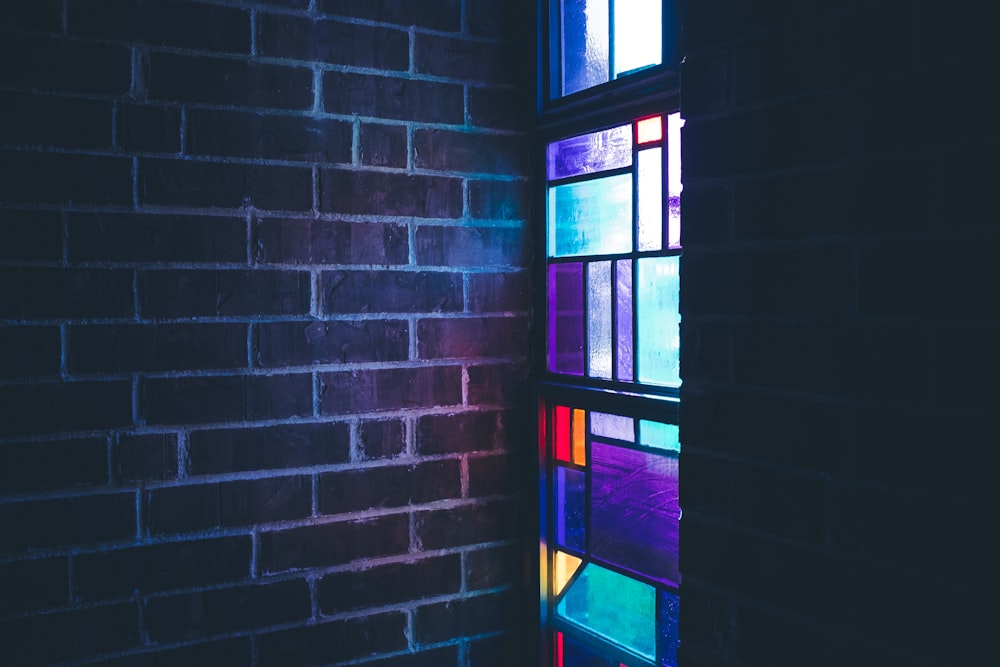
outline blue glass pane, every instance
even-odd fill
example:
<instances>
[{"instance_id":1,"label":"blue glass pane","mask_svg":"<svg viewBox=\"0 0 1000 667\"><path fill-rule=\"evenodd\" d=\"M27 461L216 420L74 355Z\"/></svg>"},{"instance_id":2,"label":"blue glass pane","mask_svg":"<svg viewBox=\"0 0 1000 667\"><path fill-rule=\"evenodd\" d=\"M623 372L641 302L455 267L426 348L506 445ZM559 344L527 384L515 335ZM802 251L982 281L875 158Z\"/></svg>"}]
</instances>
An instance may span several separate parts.
<instances>
[{"instance_id":1,"label":"blue glass pane","mask_svg":"<svg viewBox=\"0 0 1000 667\"><path fill-rule=\"evenodd\" d=\"M616 0L614 5L615 9L614 26L614 74L615 78L625 73L661 63L663 38L662 27L662 0Z\"/></svg>"},{"instance_id":2,"label":"blue glass pane","mask_svg":"<svg viewBox=\"0 0 1000 667\"><path fill-rule=\"evenodd\" d=\"M591 446L591 497L590 550L594 557L669 585L679 585L678 552L679 505L678 500L678 462L676 457L633 450L594 441Z\"/></svg>"},{"instance_id":3,"label":"blue glass pane","mask_svg":"<svg viewBox=\"0 0 1000 667\"><path fill-rule=\"evenodd\" d=\"M653 587L589 562L575 581L571 584L557 608L557 613L562 617L610 641L651 659L655 659L656 643L656 623L655 604L656 592Z\"/></svg>"},{"instance_id":4,"label":"blue glass pane","mask_svg":"<svg viewBox=\"0 0 1000 667\"><path fill-rule=\"evenodd\" d=\"M593 262L588 265L588 296L587 300L588 320L589 365L588 374L592 377L611 379L612 375L612 285L610 261Z\"/></svg>"},{"instance_id":5,"label":"blue glass pane","mask_svg":"<svg viewBox=\"0 0 1000 667\"><path fill-rule=\"evenodd\" d=\"M663 245L663 193L662 148L657 147L640 151L638 155L638 190L637 194L638 222L638 250L643 251L652 251L661 249Z\"/></svg>"},{"instance_id":6,"label":"blue glass pane","mask_svg":"<svg viewBox=\"0 0 1000 667\"><path fill-rule=\"evenodd\" d=\"M548 253L550 257L628 252L632 250L632 176L627 174L550 187L548 193Z\"/></svg>"},{"instance_id":7,"label":"blue glass pane","mask_svg":"<svg viewBox=\"0 0 1000 667\"><path fill-rule=\"evenodd\" d=\"M609 9L608 0L562 0L562 94L566 95L609 81Z\"/></svg>"},{"instance_id":8,"label":"blue glass pane","mask_svg":"<svg viewBox=\"0 0 1000 667\"><path fill-rule=\"evenodd\" d=\"M660 651L661 655L660 664L664 667L677 667L677 650L679 641L678 630L679 608L679 597L663 590L661 594L660 623L659 633L660 637Z\"/></svg>"},{"instance_id":9,"label":"blue glass pane","mask_svg":"<svg viewBox=\"0 0 1000 667\"><path fill-rule=\"evenodd\" d=\"M640 382L675 387L680 385L679 368L679 265L679 257L639 258L637 271L638 367L638 378Z\"/></svg>"},{"instance_id":10,"label":"blue glass pane","mask_svg":"<svg viewBox=\"0 0 1000 667\"><path fill-rule=\"evenodd\" d=\"M571 634L566 634L564 644L564 662L563 667L620 667L621 661L601 654L593 648L573 639Z\"/></svg>"},{"instance_id":11,"label":"blue glass pane","mask_svg":"<svg viewBox=\"0 0 1000 667\"><path fill-rule=\"evenodd\" d=\"M604 130L572 137L551 143L546 147L547 177L550 181L562 178L626 167L632 165L632 138L631 123Z\"/></svg>"},{"instance_id":12,"label":"blue glass pane","mask_svg":"<svg viewBox=\"0 0 1000 667\"><path fill-rule=\"evenodd\" d=\"M585 476L583 472L563 467L556 467L556 490L555 494L556 502L555 515L556 529L556 541L558 545L581 552L585 551Z\"/></svg>"},{"instance_id":13,"label":"blue glass pane","mask_svg":"<svg viewBox=\"0 0 1000 667\"><path fill-rule=\"evenodd\" d=\"M680 448L679 441L679 433L678 426L674 424L667 424L659 422L647 420L640 420L639 426L640 440L640 444L647 446L674 452L679 452Z\"/></svg>"}]
</instances>

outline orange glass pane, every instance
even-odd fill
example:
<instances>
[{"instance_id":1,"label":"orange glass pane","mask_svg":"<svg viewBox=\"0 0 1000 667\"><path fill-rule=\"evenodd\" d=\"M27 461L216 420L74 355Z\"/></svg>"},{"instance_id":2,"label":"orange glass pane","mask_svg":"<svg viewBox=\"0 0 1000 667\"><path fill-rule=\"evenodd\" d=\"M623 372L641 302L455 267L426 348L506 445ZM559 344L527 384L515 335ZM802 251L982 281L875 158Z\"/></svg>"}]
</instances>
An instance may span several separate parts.
<instances>
[{"instance_id":1,"label":"orange glass pane","mask_svg":"<svg viewBox=\"0 0 1000 667\"><path fill-rule=\"evenodd\" d=\"M636 121L637 144L643 144L658 141L663 138L662 116L655 116Z\"/></svg>"},{"instance_id":2,"label":"orange glass pane","mask_svg":"<svg viewBox=\"0 0 1000 667\"><path fill-rule=\"evenodd\" d=\"M572 462L582 466L586 465L586 414L584 410L576 409L573 412L572 437L573 444L572 451Z\"/></svg>"},{"instance_id":3,"label":"orange glass pane","mask_svg":"<svg viewBox=\"0 0 1000 667\"><path fill-rule=\"evenodd\" d=\"M560 595L565 588L569 581L579 568L583 559L561 551L555 551L553 562L553 592L556 596Z\"/></svg>"},{"instance_id":4,"label":"orange glass pane","mask_svg":"<svg viewBox=\"0 0 1000 667\"><path fill-rule=\"evenodd\" d=\"M556 459L562 461L570 461L570 408L563 406L556 406L554 410L555 414L553 432L554 450Z\"/></svg>"}]
</instances>

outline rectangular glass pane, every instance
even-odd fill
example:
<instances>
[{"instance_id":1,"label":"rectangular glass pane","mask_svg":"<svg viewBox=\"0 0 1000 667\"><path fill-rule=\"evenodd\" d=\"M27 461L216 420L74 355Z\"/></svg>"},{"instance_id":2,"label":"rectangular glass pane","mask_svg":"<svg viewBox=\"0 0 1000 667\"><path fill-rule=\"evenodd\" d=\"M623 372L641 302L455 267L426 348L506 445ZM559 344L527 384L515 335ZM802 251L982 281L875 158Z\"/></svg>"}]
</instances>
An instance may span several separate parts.
<instances>
[{"instance_id":1,"label":"rectangular glass pane","mask_svg":"<svg viewBox=\"0 0 1000 667\"><path fill-rule=\"evenodd\" d=\"M634 361L633 348L633 281L632 260L618 260L616 264L616 353L615 358L617 379L632 382Z\"/></svg>"},{"instance_id":2,"label":"rectangular glass pane","mask_svg":"<svg viewBox=\"0 0 1000 667\"><path fill-rule=\"evenodd\" d=\"M570 408L563 406L555 406L554 411L553 440L555 457L559 461L569 462L570 458L570 439L571 437Z\"/></svg>"},{"instance_id":3,"label":"rectangular glass pane","mask_svg":"<svg viewBox=\"0 0 1000 667\"><path fill-rule=\"evenodd\" d=\"M639 425L639 436L640 444L650 447L676 452L680 451L678 432L678 426L674 424L667 424L659 422L647 420L640 420Z\"/></svg>"},{"instance_id":4,"label":"rectangular glass pane","mask_svg":"<svg viewBox=\"0 0 1000 667\"><path fill-rule=\"evenodd\" d=\"M679 585L678 552L679 505L678 500L678 459L674 457L633 450L595 441L591 445L591 499L590 548L593 556L627 570L670 585Z\"/></svg>"},{"instance_id":5,"label":"rectangular glass pane","mask_svg":"<svg viewBox=\"0 0 1000 667\"><path fill-rule=\"evenodd\" d=\"M629 252L632 248L632 178L629 173L551 187L548 191L548 256L555 257Z\"/></svg>"},{"instance_id":6,"label":"rectangular glass pane","mask_svg":"<svg viewBox=\"0 0 1000 667\"><path fill-rule=\"evenodd\" d=\"M656 592L653 587L589 562L577 579L569 586L557 608L557 613L565 619L610 641L651 659L655 659L656 647Z\"/></svg>"},{"instance_id":7,"label":"rectangular glass pane","mask_svg":"<svg viewBox=\"0 0 1000 667\"><path fill-rule=\"evenodd\" d=\"M681 132L684 122L679 113L668 114L667 121L668 174L667 182L668 200L668 243L670 248L678 248L681 244L681 218L680 201L682 188L681 175Z\"/></svg>"},{"instance_id":8,"label":"rectangular glass pane","mask_svg":"<svg viewBox=\"0 0 1000 667\"><path fill-rule=\"evenodd\" d=\"M595 436L615 439L630 442L634 442L634 422L633 418L624 416L597 412L591 412L591 431Z\"/></svg>"},{"instance_id":9,"label":"rectangular glass pane","mask_svg":"<svg viewBox=\"0 0 1000 667\"><path fill-rule=\"evenodd\" d=\"M640 382L675 387L680 385L679 370L679 257L653 257L638 259L637 292L638 347L638 378Z\"/></svg>"},{"instance_id":10,"label":"rectangular glass pane","mask_svg":"<svg viewBox=\"0 0 1000 667\"><path fill-rule=\"evenodd\" d=\"M609 81L609 9L608 0L562 0L562 94L566 95Z\"/></svg>"},{"instance_id":11,"label":"rectangular glass pane","mask_svg":"<svg viewBox=\"0 0 1000 667\"><path fill-rule=\"evenodd\" d=\"M567 177L627 167L632 164L632 135L630 125L623 125L604 130L567 138L548 144L546 157L548 181L555 180Z\"/></svg>"},{"instance_id":12,"label":"rectangular glass pane","mask_svg":"<svg viewBox=\"0 0 1000 667\"><path fill-rule=\"evenodd\" d=\"M550 264L548 274L548 359L549 369L553 372L582 375L584 368L584 315L583 292L583 265L580 263Z\"/></svg>"},{"instance_id":13,"label":"rectangular glass pane","mask_svg":"<svg viewBox=\"0 0 1000 667\"><path fill-rule=\"evenodd\" d=\"M679 610L680 601L678 596L665 591L660 592L661 599L659 637L660 635L660 648L661 658L660 663L662 667L677 667L677 650L679 642L678 628Z\"/></svg>"},{"instance_id":14,"label":"rectangular glass pane","mask_svg":"<svg viewBox=\"0 0 1000 667\"><path fill-rule=\"evenodd\" d=\"M612 294L611 261L591 262L587 268L588 282L588 296L587 300L589 349L589 376L610 379L612 375Z\"/></svg>"},{"instance_id":15,"label":"rectangular glass pane","mask_svg":"<svg viewBox=\"0 0 1000 667\"><path fill-rule=\"evenodd\" d=\"M586 411L581 409L573 409L573 422L572 426L573 430L573 463L583 466L586 466Z\"/></svg>"},{"instance_id":16,"label":"rectangular glass pane","mask_svg":"<svg viewBox=\"0 0 1000 667\"><path fill-rule=\"evenodd\" d=\"M662 168L662 148L656 147L643 150L638 153L638 190L637 194L638 204L638 243L640 251L658 250L662 248L663 238L663 218L662 195L663 191Z\"/></svg>"},{"instance_id":17,"label":"rectangular glass pane","mask_svg":"<svg viewBox=\"0 0 1000 667\"><path fill-rule=\"evenodd\" d=\"M579 471L560 466L556 467L556 488L555 492L556 506L555 511L556 543L560 546L581 552L585 551L585 539L586 535L585 520L585 474Z\"/></svg>"},{"instance_id":18,"label":"rectangular glass pane","mask_svg":"<svg viewBox=\"0 0 1000 667\"><path fill-rule=\"evenodd\" d=\"M662 0L614 0L614 74L615 78L625 73L638 69L660 64L662 60L663 31Z\"/></svg>"}]
</instances>

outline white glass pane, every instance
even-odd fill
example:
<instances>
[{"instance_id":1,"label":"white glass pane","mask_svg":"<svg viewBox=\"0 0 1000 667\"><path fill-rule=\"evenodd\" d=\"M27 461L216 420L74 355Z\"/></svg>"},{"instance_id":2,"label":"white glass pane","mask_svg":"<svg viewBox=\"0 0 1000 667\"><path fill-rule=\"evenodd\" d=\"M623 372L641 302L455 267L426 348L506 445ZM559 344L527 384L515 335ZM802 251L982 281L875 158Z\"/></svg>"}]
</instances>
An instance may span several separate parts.
<instances>
[{"instance_id":1,"label":"white glass pane","mask_svg":"<svg viewBox=\"0 0 1000 667\"><path fill-rule=\"evenodd\" d=\"M591 412L591 430L594 436L618 439L630 442L634 442L634 419L630 417L598 412Z\"/></svg>"},{"instance_id":2,"label":"white glass pane","mask_svg":"<svg viewBox=\"0 0 1000 667\"><path fill-rule=\"evenodd\" d=\"M662 172L662 148L657 147L640 151L638 155L638 245L639 251L656 250L662 249L662 236L663 219L662 196L663 187Z\"/></svg>"},{"instance_id":3,"label":"white glass pane","mask_svg":"<svg viewBox=\"0 0 1000 667\"><path fill-rule=\"evenodd\" d=\"M669 247L674 248L681 247L681 218L680 201L682 188L681 175L681 132L684 122L679 113L674 113L667 116L668 176L667 180L668 202L668 241Z\"/></svg>"},{"instance_id":4,"label":"white glass pane","mask_svg":"<svg viewBox=\"0 0 1000 667\"><path fill-rule=\"evenodd\" d=\"M562 20L562 94L566 95L609 81L609 9L608 0L562 0L561 12Z\"/></svg>"},{"instance_id":5,"label":"white glass pane","mask_svg":"<svg viewBox=\"0 0 1000 667\"><path fill-rule=\"evenodd\" d=\"M612 294L611 261L592 262L588 268L588 299L587 303L588 319L589 376L610 379L612 366Z\"/></svg>"},{"instance_id":6,"label":"white glass pane","mask_svg":"<svg viewBox=\"0 0 1000 667\"><path fill-rule=\"evenodd\" d=\"M630 71L662 63L663 22L662 17L662 0L615 0L614 39L614 78Z\"/></svg>"}]
</instances>

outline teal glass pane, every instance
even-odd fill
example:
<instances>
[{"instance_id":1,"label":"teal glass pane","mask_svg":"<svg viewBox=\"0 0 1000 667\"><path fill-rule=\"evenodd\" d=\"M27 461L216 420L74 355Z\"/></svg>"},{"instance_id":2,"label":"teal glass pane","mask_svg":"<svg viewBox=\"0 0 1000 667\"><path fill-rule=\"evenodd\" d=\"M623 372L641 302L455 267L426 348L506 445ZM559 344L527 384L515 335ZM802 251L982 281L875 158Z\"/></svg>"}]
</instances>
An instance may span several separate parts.
<instances>
[{"instance_id":1,"label":"teal glass pane","mask_svg":"<svg viewBox=\"0 0 1000 667\"><path fill-rule=\"evenodd\" d=\"M632 134L631 123L604 130L571 137L548 144L546 152L547 179L551 181L569 177L627 167L632 165Z\"/></svg>"},{"instance_id":2,"label":"teal glass pane","mask_svg":"<svg viewBox=\"0 0 1000 667\"><path fill-rule=\"evenodd\" d=\"M548 257L619 253L632 251L632 176L624 174L551 187L548 191Z\"/></svg>"},{"instance_id":3,"label":"teal glass pane","mask_svg":"<svg viewBox=\"0 0 1000 667\"><path fill-rule=\"evenodd\" d=\"M615 644L619 645L651 660L656 658L656 591L653 587L589 562L581 574L567 590L557 608L558 615L584 629L594 633Z\"/></svg>"},{"instance_id":4,"label":"teal glass pane","mask_svg":"<svg viewBox=\"0 0 1000 667\"><path fill-rule=\"evenodd\" d=\"M662 60L663 28L662 0L614 0L614 77L639 69L660 64Z\"/></svg>"},{"instance_id":5,"label":"teal glass pane","mask_svg":"<svg viewBox=\"0 0 1000 667\"><path fill-rule=\"evenodd\" d=\"M567 95L609 81L609 7L608 0L562 0L561 5L562 85L562 95Z\"/></svg>"},{"instance_id":6,"label":"teal glass pane","mask_svg":"<svg viewBox=\"0 0 1000 667\"><path fill-rule=\"evenodd\" d=\"M679 257L652 257L638 259L636 289L637 295L638 343L637 357L638 361L638 381L645 383L675 387L680 386L679 369L679 326L680 322L679 307Z\"/></svg>"},{"instance_id":7,"label":"teal glass pane","mask_svg":"<svg viewBox=\"0 0 1000 667\"><path fill-rule=\"evenodd\" d=\"M588 318L589 376L610 379L612 371L612 286L610 261L593 262L588 265L588 293L587 302Z\"/></svg>"},{"instance_id":8,"label":"teal glass pane","mask_svg":"<svg viewBox=\"0 0 1000 667\"><path fill-rule=\"evenodd\" d=\"M638 185L637 189L638 229L638 250L643 251L661 250L663 244L663 193L662 148L657 147L643 150L638 153Z\"/></svg>"},{"instance_id":9,"label":"teal glass pane","mask_svg":"<svg viewBox=\"0 0 1000 667\"><path fill-rule=\"evenodd\" d=\"M659 422L647 420L640 420L639 425L639 436L640 444L650 447L676 452L680 451L678 432L678 426L674 424L667 424Z\"/></svg>"}]
</instances>

